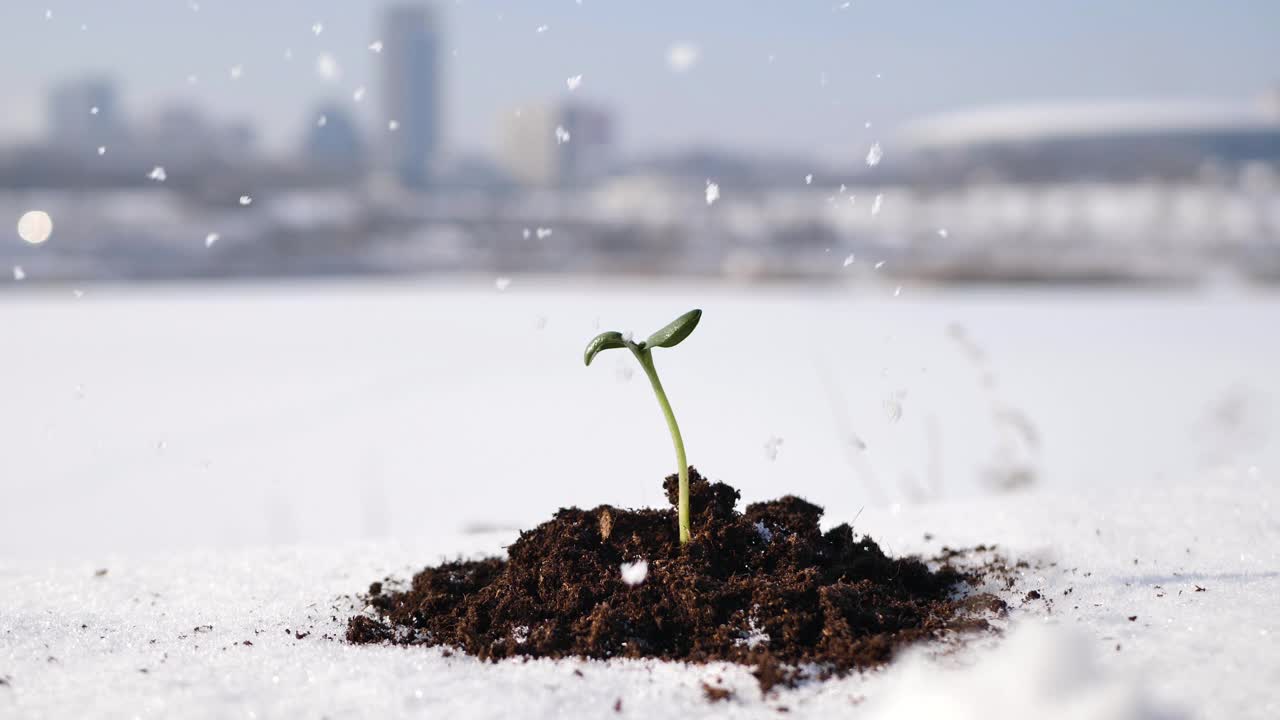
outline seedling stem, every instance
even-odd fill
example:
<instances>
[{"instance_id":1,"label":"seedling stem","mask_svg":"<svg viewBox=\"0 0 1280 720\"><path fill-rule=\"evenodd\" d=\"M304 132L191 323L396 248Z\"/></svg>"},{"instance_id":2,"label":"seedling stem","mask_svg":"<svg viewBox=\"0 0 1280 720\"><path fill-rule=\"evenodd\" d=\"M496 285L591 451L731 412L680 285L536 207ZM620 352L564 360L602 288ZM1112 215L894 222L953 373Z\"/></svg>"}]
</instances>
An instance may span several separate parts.
<instances>
[{"instance_id":1,"label":"seedling stem","mask_svg":"<svg viewBox=\"0 0 1280 720\"><path fill-rule=\"evenodd\" d=\"M695 309L682 315L641 342L633 341L630 336L616 331L608 331L601 333L591 340L584 353L584 363L588 366L600 351L625 347L630 350L646 373L663 412L675 449L678 468L678 522L679 540L682 545L691 540L690 496L688 464L682 437L672 409L653 362L652 349L658 347L674 347L691 334L701 318L701 310Z\"/></svg>"}]
</instances>

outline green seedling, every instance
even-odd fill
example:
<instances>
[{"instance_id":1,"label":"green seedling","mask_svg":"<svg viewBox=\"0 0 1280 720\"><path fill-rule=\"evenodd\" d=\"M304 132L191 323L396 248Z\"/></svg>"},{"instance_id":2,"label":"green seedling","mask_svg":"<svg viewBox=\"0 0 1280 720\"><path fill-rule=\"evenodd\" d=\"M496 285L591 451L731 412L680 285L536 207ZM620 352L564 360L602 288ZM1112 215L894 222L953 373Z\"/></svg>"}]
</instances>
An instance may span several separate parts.
<instances>
[{"instance_id":1,"label":"green seedling","mask_svg":"<svg viewBox=\"0 0 1280 720\"><path fill-rule=\"evenodd\" d=\"M584 353L585 364L589 366L596 355L603 350L622 348L629 349L646 373L663 412L675 449L679 475L678 498L678 515L679 539L681 544L687 543L691 538L690 521L688 465L683 442L678 425L654 365L651 350L659 347L670 348L680 343L691 334L699 322L702 310L694 309L682 315L641 342L635 342L628 336L616 331L603 332L591 340Z\"/></svg>"}]
</instances>

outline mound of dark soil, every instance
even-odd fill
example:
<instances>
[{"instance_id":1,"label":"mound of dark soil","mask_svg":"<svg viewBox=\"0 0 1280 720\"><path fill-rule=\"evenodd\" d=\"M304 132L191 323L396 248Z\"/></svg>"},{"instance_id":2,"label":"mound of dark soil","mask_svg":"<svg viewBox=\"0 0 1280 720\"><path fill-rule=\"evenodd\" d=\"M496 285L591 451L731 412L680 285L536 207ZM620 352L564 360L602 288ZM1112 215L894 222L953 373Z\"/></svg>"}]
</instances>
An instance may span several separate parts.
<instances>
[{"instance_id":1,"label":"mound of dark soil","mask_svg":"<svg viewBox=\"0 0 1280 720\"><path fill-rule=\"evenodd\" d=\"M821 508L793 496L734 510L740 493L724 483L708 483L691 469L692 542L679 546L675 510L625 510L608 506L561 509L552 520L524 533L508 550L508 558L448 563L419 572L405 592L391 592L374 582L368 599L378 616L360 615L349 620L347 638L350 642L443 645L486 659L517 657L655 658L694 662L722 660L752 665L763 689L798 679L798 665L815 663L823 677L886 663L898 648L917 640L988 627L972 607L991 607L991 599L976 604L959 592L965 573L948 565L934 571L918 558L890 558L868 537L857 538L848 524L820 532ZM648 562L647 576L634 586L624 580L623 563ZM676 476L663 484L674 507Z\"/></svg>"}]
</instances>

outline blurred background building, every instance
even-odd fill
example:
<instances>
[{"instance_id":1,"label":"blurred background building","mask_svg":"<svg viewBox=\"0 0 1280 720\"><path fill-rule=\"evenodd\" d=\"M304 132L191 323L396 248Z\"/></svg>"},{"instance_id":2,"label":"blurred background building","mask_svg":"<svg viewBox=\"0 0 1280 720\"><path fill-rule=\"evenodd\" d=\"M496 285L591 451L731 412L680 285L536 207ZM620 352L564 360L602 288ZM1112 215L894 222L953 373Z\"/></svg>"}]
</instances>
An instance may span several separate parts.
<instances>
[{"instance_id":1,"label":"blurred background building","mask_svg":"<svg viewBox=\"0 0 1280 720\"><path fill-rule=\"evenodd\" d=\"M485 272L678 274L861 281L871 277L937 282L1193 283L1230 277L1259 284L1280 281L1280 91L1257 86L1254 98L1144 100L1117 98L955 108L882 128L848 122L848 153L801 152L708 139L638 150L624 141L637 121L616 103L654 80L638 70L607 87L610 68L549 79L516 108L507 96L492 97L489 127L499 127L493 151L461 147L444 132L460 89L484 88L534 55L577 53L549 24L521 27L491 41L503 59L483 69L458 52L451 21L461 10L417 2L373 10L368 19L375 37L343 40L370 63L369 77L347 75L324 43L343 28L313 24L308 41L317 43L318 87L305 105L283 104L294 139L266 147L254 119L216 117L201 96L232 91L251 81L258 65L236 63L216 76L176 73L184 91L135 85L131 76L75 69L48 87L41 133L26 139L0 136L0 218L44 208L56 219L55 241L35 249L17 241L0 244L0 263L22 265L27 283L102 279ZM665 74L673 86L699 71L697 48L672 45ZM695 107L714 113L699 89L656 109L676 123ZM859 94L828 92L836 74L823 70L813 91L843 102ZM277 63L306 68L296 36ZM264 102L292 90L277 84L258 88ZM513 22L500 12L486 32L500 34ZM597 39L606 52L626 34ZM761 114L781 105L763 96ZM458 134L473 133L474 113Z\"/></svg>"},{"instance_id":2,"label":"blurred background building","mask_svg":"<svg viewBox=\"0 0 1280 720\"><path fill-rule=\"evenodd\" d=\"M386 159L400 181L408 187L426 187L434 166L438 163L442 131L441 30L437 13L425 5L395 6L385 12L385 59L383 64L385 115L390 131L386 145Z\"/></svg>"}]
</instances>

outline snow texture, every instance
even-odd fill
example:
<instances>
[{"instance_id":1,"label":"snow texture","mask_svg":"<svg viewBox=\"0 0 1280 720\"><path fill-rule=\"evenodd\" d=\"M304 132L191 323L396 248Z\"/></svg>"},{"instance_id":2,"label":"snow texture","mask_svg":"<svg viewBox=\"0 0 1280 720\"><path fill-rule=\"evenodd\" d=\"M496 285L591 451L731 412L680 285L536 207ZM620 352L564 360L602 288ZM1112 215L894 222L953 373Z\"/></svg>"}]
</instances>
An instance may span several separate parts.
<instances>
[{"instance_id":1,"label":"snow texture","mask_svg":"<svg viewBox=\"0 0 1280 720\"><path fill-rule=\"evenodd\" d=\"M408 544L384 543L191 553L139 561L119 557L51 569L0 569L0 677L0 713L5 717L440 717L587 717L606 717L621 697L625 716L715 717L724 710L703 700L699 683L720 677L735 693L731 709L741 717L775 717L780 706L798 717L862 717L1051 718L1274 717L1280 706L1272 690L1280 679L1275 657L1278 529L1271 511L1278 498L1274 483L1242 479L1157 493L1114 492L947 503L898 512L868 508L858 523L895 552L935 552L941 544L998 543L1007 554L1035 561L1010 594L1015 629L1003 638L985 639L957 652L925 646L885 670L761 696L746 669L722 665L699 667L657 662L507 662L494 665L434 649L348 646L340 640L344 618L363 609L349 594L386 575L404 579L423 563L500 548L514 537L510 532L481 532ZM1037 589L1041 599L1019 600L1028 589Z\"/></svg>"},{"instance_id":2,"label":"snow texture","mask_svg":"<svg viewBox=\"0 0 1280 720\"><path fill-rule=\"evenodd\" d=\"M1277 418L1280 336L1270 332L1280 301L1266 294L1018 293L915 291L893 301L883 289L858 295L644 285L573 289L522 276L501 294L485 279L438 285L177 291L97 287L77 301L66 287L15 288L6 305L6 408L0 416L0 718L91 717L775 717L784 705L793 717L953 717L1278 718L1280 554ZM581 346L602 327L645 327L696 305L706 313L698 332L660 362L693 463L742 490L744 504L791 492L828 507L827 524L850 521L895 555L985 544L1030 563L1011 592L993 585L1011 605L1010 632L962 647L925 647L880 671L761 696L746 668L645 662L484 663L423 648L351 647L340 641L344 619L364 609L352 596L387 575L403 581L427 563L500 549L564 505L655 506L663 501L658 479L672 471L670 443L648 387L581 365ZM735 694L727 704L706 702L700 684L720 678ZM772 338L726 360L725 352L764 327ZM767 437L787 437L786 451L770 463L758 444ZM906 411L894 422L881 402L901 392Z\"/></svg>"}]
</instances>

